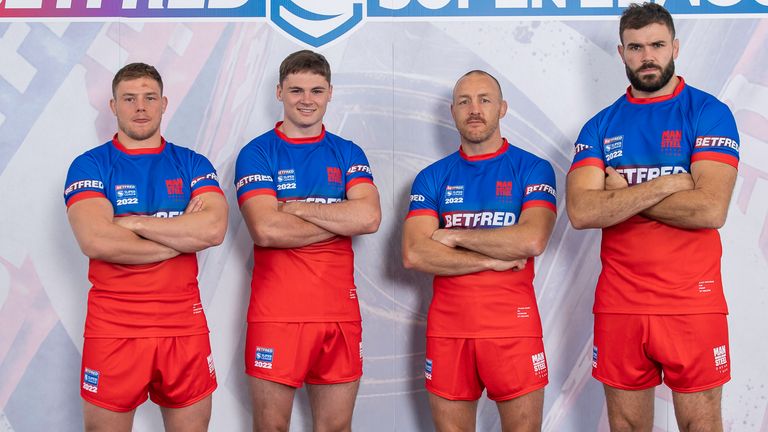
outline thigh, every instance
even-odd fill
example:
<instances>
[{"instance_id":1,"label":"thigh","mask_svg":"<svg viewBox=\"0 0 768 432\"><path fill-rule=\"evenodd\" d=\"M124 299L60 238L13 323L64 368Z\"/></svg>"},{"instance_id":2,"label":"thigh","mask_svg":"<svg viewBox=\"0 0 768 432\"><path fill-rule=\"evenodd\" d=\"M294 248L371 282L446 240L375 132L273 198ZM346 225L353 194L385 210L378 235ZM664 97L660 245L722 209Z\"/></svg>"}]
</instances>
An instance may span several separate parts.
<instances>
[{"instance_id":1,"label":"thigh","mask_svg":"<svg viewBox=\"0 0 768 432\"><path fill-rule=\"evenodd\" d=\"M542 338L519 337L513 338L475 339L476 356L478 373L487 390L489 399L499 402L509 400L543 388L548 382L548 373Z\"/></svg>"},{"instance_id":2,"label":"thigh","mask_svg":"<svg viewBox=\"0 0 768 432\"><path fill-rule=\"evenodd\" d=\"M521 432L541 432L544 396L544 389L540 388L513 399L497 402L503 432L508 432L512 431Z\"/></svg>"},{"instance_id":3,"label":"thigh","mask_svg":"<svg viewBox=\"0 0 768 432\"><path fill-rule=\"evenodd\" d=\"M661 365L649 357L646 351L648 345L649 319L648 315L612 314L595 314L594 331L593 364L592 376L605 384L617 389L630 390L641 390L661 385Z\"/></svg>"},{"instance_id":4,"label":"thigh","mask_svg":"<svg viewBox=\"0 0 768 432\"><path fill-rule=\"evenodd\" d=\"M206 432L210 421L212 405L212 398L210 394L208 396L190 405L180 408L173 408L161 407L162 416L166 432Z\"/></svg>"},{"instance_id":5,"label":"thigh","mask_svg":"<svg viewBox=\"0 0 768 432\"><path fill-rule=\"evenodd\" d=\"M450 400L433 393L429 393L429 399L430 407L436 432L470 432L475 430L476 422L477 400Z\"/></svg>"},{"instance_id":6,"label":"thigh","mask_svg":"<svg viewBox=\"0 0 768 432\"><path fill-rule=\"evenodd\" d=\"M730 365L727 320L725 314L701 314L693 315L653 316L651 323L650 352L662 365L665 383L675 392L684 393L699 392L721 386L730 379Z\"/></svg>"},{"instance_id":7,"label":"thigh","mask_svg":"<svg viewBox=\"0 0 768 432\"><path fill-rule=\"evenodd\" d=\"M253 377L298 388L302 386L310 367L311 360L319 350L322 339L319 333L305 330L311 330L316 326L300 323L287 323L255 322L248 325L245 354L245 369L247 374Z\"/></svg>"},{"instance_id":8,"label":"thigh","mask_svg":"<svg viewBox=\"0 0 768 432\"><path fill-rule=\"evenodd\" d=\"M311 359L306 378L307 384L335 384L356 382L362 375L362 333L361 322L318 323L304 324L304 332L321 332L317 337L322 338L322 344L320 348ZM306 339L313 340L314 335Z\"/></svg>"},{"instance_id":9,"label":"thigh","mask_svg":"<svg viewBox=\"0 0 768 432\"><path fill-rule=\"evenodd\" d=\"M337 384L329 384L319 385L307 384L307 390L312 411L314 430L319 432L326 431L347 431L351 430L352 417L357 393L359 386L359 380L354 380L356 381Z\"/></svg>"},{"instance_id":10,"label":"thigh","mask_svg":"<svg viewBox=\"0 0 768 432\"><path fill-rule=\"evenodd\" d=\"M475 401L481 396L484 386L478 374L473 339L432 337L427 337L425 372L427 391L441 398L453 401Z\"/></svg>"},{"instance_id":11,"label":"thigh","mask_svg":"<svg viewBox=\"0 0 768 432\"><path fill-rule=\"evenodd\" d=\"M252 404L253 418L253 431L287 431L290 423L293 402L296 388L291 386L254 377L249 375L248 381Z\"/></svg>"},{"instance_id":12,"label":"thigh","mask_svg":"<svg viewBox=\"0 0 768 432\"><path fill-rule=\"evenodd\" d=\"M723 430L721 410L722 386L694 393L685 393L673 392L673 402L678 426L681 432L694 431L719 432Z\"/></svg>"},{"instance_id":13,"label":"thigh","mask_svg":"<svg viewBox=\"0 0 768 432\"><path fill-rule=\"evenodd\" d=\"M117 412L125 412L132 411L146 400L151 379L156 346L156 341L150 338L130 339L86 338L84 342L81 372L81 397L91 404L104 409Z\"/></svg>"},{"instance_id":14,"label":"thigh","mask_svg":"<svg viewBox=\"0 0 768 432\"><path fill-rule=\"evenodd\" d=\"M620 432L650 432L653 427L653 420L655 393L655 389L651 388L642 390L626 390L604 385L609 422L611 431Z\"/></svg>"},{"instance_id":15,"label":"thigh","mask_svg":"<svg viewBox=\"0 0 768 432\"><path fill-rule=\"evenodd\" d=\"M193 405L209 396L217 387L217 383L208 334L159 338L155 362L154 378L149 387L150 399L162 407L178 409Z\"/></svg>"},{"instance_id":16,"label":"thigh","mask_svg":"<svg viewBox=\"0 0 768 432\"><path fill-rule=\"evenodd\" d=\"M117 412L100 407L84 400L83 402L84 428L84 432L131 432L135 410L124 412Z\"/></svg>"}]
</instances>

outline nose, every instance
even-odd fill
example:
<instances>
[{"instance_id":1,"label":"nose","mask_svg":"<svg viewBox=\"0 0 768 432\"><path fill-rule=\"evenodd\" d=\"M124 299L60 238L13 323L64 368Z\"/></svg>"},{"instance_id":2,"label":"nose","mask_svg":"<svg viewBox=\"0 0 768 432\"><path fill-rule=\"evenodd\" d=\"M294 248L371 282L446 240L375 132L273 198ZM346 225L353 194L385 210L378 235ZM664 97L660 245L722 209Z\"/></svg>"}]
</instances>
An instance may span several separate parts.
<instances>
[{"instance_id":1,"label":"nose","mask_svg":"<svg viewBox=\"0 0 768 432\"><path fill-rule=\"evenodd\" d=\"M137 97L136 100L136 110L139 111L146 111L146 105L144 99L140 97Z\"/></svg>"}]
</instances>

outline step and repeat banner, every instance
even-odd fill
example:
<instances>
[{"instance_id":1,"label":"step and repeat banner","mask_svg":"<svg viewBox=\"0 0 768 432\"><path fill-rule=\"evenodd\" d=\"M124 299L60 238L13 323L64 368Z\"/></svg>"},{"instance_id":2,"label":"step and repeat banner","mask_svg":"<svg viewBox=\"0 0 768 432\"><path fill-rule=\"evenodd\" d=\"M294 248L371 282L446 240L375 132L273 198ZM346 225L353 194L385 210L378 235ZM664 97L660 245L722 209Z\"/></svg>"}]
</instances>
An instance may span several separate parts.
<instances>
[{"instance_id":1,"label":"step and repeat banner","mask_svg":"<svg viewBox=\"0 0 768 432\"><path fill-rule=\"evenodd\" d=\"M400 258L401 227L413 178L423 167L457 149L459 141L449 111L451 88L459 76L472 69L485 69L499 79L510 108L500 127L511 143L551 161L558 180L558 220L547 250L537 261L536 290L542 317L550 377L544 408L544 431L587 432L608 430L602 388L591 376L593 292L599 270L599 231L575 231L568 222L564 200L565 178L572 156L572 144L584 122L623 93L628 84L618 52L618 15L629 2L618 0L326 0L0 0L0 432L82 430L79 372L87 291L87 260L81 253L68 226L62 194L67 167L77 155L110 139L117 126L108 106L113 74L127 62L141 61L158 66L169 102L162 131L168 140L206 154L216 167L230 205L229 228L224 244L200 254L200 286L210 328L219 387L214 396L211 431L250 431L250 406L243 369L245 321L252 258L250 237L238 211L233 187L234 163L240 147L282 118L282 106L275 98L278 65L287 54L306 47L322 52L332 64L334 92L325 121L328 130L357 142L368 154L381 196L383 219L379 232L355 239L357 283L364 325L364 371L352 428L361 431L430 431L432 426L424 385L425 322L431 295L431 277L403 269ZM721 231L724 246L723 269L729 307L733 380L725 386L723 408L726 431L768 432L768 319L768 37L768 0L674 0L665 4L674 14L681 47L676 69L690 84L720 97L735 113L741 136L741 163L727 223ZM656 393L655 431L676 431L670 391L662 386ZM137 410L135 431L163 430L159 410L150 403ZM297 393L291 431L311 431L311 416L304 391ZM478 407L478 431L500 431L495 403L483 398Z\"/></svg>"}]
</instances>

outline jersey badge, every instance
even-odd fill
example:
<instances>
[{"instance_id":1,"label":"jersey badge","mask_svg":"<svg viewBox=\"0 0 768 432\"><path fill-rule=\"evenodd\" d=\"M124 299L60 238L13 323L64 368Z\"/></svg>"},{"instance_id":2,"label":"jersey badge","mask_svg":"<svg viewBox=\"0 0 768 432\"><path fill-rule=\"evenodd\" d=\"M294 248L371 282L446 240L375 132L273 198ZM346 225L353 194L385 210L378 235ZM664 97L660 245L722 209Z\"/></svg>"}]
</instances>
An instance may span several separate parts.
<instances>
[{"instance_id":1,"label":"jersey badge","mask_svg":"<svg viewBox=\"0 0 768 432\"><path fill-rule=\"evenodd\" d=\"M85 367L82 386L83 389L92 393L98 393L99 375L100 375L99 371L93 370Z\"/></svg>"},{"instance_id":2,"label":"jersey badge","mask_svg":"<svg viewBox=\"0 0 768 432\"><path fill-rule=\"evenodd\" d=\"M274 348L257 347L255 356L254 367L266 369L272 369L272 364L274 353Z\"/></svg>"},{"instance_id":3,"label":"jersey badge","mask_svg":"<svg viewBox=\"0 0 768 432\"><path fill-rule=\"evenodd\" d=\"M623 135L615 136L616 137L605 138L603 143L604 147L605 161L608 162L623 155Z\"/></svg>"},{"instance_id":4,"label":"jersey badge","mask_svg":"<svg viewBox=\"0 0 768 432\"><path fill-rule=\"evenodd\" d=\"M512 196L513 185L512 181L496 181L496 197L508 197Z\"/></svg>"},{"instance_id":5,"label":"jersey badge","mask_svg":"<svg viewBox=\"0 0 768 432\"><path fill-rule=\"evenodd\" d=\"M277 190L293 190L297 188L296 180L295 171L294 169L280 169L277 174Z\"/></svg>"},{"instance_id":6,"label":"jersey badge","mask_svg":"<svg viewBox=\"0 0 768 432\"><path fill-rule=\"evenodd\" d=\"M336 167L327 167L327 177L328 183L337 184L341 184L342 182L342 174L340 168Z\"/></svg>"},{"instance_id":7,"label":"jersey badge","mask_svg":"<svg viewBox=\"0 0 768 432\"><path fill-rule=\"evenodd\" d=\"M119 184L115 186L116 206L133 205L139 204L136 185L130 184Z\"/></svg>"},{"instance_id":8,"label":"jersey badge","mask_svg":"<svg viewBox=\"0 0 768 432\"><path fill-rule=\"evenodd\" d=\"M445 204L462 204L464 197L464 185L457 185L453 186L451 185L447 185L445 191Z\"/></svg>"},{"instance_id":9,"label":"jersey badge","mask_svg":"<svg viewBox=\"0 0 768 432\"><path fill-rule=\"evenodd\" d=\"M679 130L667 130L663 131L661 139L661 149L662 153L669 155L676 156L682 155L681 140L682 136L682 132Z\"/></svg>"}]
</instances>

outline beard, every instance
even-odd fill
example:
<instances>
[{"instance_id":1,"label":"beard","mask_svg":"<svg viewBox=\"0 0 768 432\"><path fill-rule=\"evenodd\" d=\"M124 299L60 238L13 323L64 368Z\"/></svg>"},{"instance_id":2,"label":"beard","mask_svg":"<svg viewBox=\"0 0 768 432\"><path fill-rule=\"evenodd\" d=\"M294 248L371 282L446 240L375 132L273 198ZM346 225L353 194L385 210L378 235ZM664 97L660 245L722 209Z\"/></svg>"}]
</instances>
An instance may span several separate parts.
<instances>
[{"instance_id":1,"label":"beard","mask_svg":"<svg viewBox=\"0 0 768 432\"><path fill-rule=\"evenodd\" d=\"M626 74L633 88L646 93L653 93L663 88L671 80L675 73L674 59L669 62L664 68L662 68L655 64L648 64L644 65L636 71L632 71L629 67L625 65ZM639 74L643 69L648 69L650 65L653 68L661 70L661 74L657 78L653 76L648 76L645 78L641 78Z\"/></svg>"},{"instance_id":2,"label":"beard","mask_svg":"<svg viewBox=\"0 0 768 432\"><path fill-rule=\"evenodd\" d=\"M474 144L479 144L484 142L488 140L494 134L498 127L498 123L494 124L490 124L486 121L484 121L485 128L472 130L468 127L457 127L459 133L462 138L467 142Z\"/></svg>"},{"instance_id":3,"label":"beard","mask_svg":"<svg viewBox=\"0 0 768 432\"><path fill-rule=\"evenodd\" d=\"M159 124L155 128L144 130L140 130L134 129L120 121L118 121L118 128L130 138L135 141L142 141L146 140L150 138L156 134L159 128Z\"/></svg>"}]
</instances>

